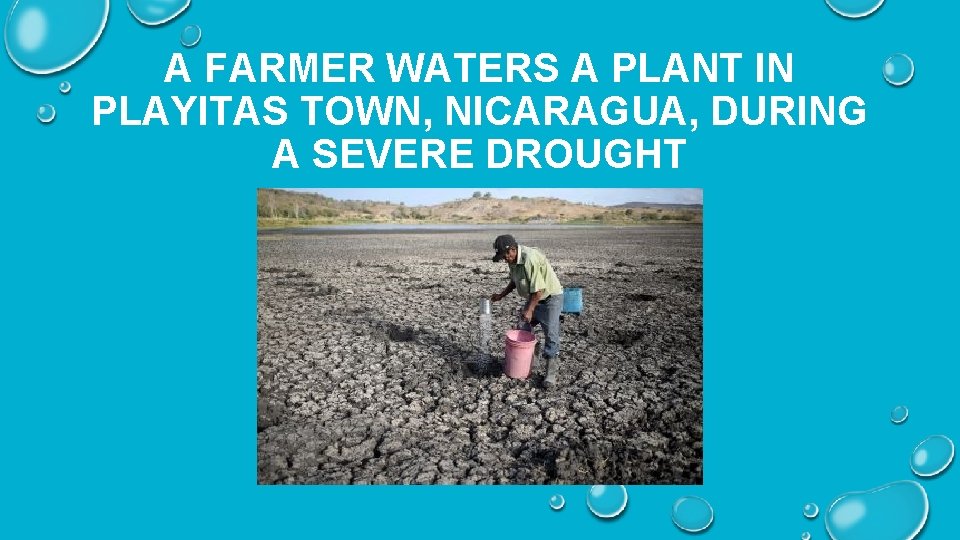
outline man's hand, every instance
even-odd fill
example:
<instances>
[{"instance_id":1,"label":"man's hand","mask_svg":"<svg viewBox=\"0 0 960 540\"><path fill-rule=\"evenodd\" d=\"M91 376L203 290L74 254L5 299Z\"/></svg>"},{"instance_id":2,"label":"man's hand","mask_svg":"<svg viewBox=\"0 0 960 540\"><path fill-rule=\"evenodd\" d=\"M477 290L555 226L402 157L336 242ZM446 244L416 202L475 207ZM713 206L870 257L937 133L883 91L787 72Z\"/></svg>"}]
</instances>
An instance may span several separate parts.
<instances>
[{"instance_id":1,"label":"man's hand","mask_svg":"<svg viewBox=\"0 0 960 540\"><path fill-rule=\"evenodd\" d=\"M533 318L534 313L534 309L529 308L527 309L526 309L521 312L521 316L526 323L529 324L531 323Z\"/></svg>"}]
</instances>

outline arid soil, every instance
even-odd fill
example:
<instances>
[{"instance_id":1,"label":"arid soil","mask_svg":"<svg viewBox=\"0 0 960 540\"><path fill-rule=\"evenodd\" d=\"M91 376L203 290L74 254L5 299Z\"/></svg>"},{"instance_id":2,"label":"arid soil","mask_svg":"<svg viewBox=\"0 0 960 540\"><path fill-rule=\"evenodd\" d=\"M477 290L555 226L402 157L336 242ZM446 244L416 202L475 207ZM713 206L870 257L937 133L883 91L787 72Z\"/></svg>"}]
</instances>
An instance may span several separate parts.
<instances>
[{"instance_id":1,"label":"arid soil","mask_svg":"<svg viewBox=\"0 0 960 540\"><path fill-rule=\"evenodd\" d=\"M258 483L333 484L702 484L702 228L697 225L660 225L645 227L530 228L378 233L345 232L262 231L258 234L257 453ZM502 376L503 334L515 322L522 300L515 294L493 305L492 369L481 375L470 369L478 350L479 299L501 290L507 282L507 264L491 262L493 238L504 231L515 235L520 244L542 248L565 286L583 286L583 314L563 316L559 385L548 391L540 387L546 362L538 361L529 380L515 380Z\"/></svg>"}]
</instances>

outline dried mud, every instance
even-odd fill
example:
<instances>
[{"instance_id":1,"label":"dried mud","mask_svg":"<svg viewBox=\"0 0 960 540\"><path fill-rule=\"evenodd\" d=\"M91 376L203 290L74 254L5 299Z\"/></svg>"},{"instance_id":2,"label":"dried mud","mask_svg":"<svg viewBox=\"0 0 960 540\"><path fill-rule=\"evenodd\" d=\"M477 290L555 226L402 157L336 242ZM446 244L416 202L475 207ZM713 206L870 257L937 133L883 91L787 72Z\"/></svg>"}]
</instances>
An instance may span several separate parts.
<instances>
[{"instance_id":1,"label":"dried mud","mask_svg":"<svg viewBox=\"0 0 960 540\"><path fill-rule=\"evenodd\" d=\"M257 399L258 483L409 484L702 484L702 227L666 225L628 228L560 228L431 232L310 234L276 231L258 234ZM522 300L514 294L493 306L492 369L479 375L469 368L477 355L479 299L501 290L508 280L505 264L489 262L493 237L511 231L521 244L539 247L547 254L564 286L583 286L584 312L563 317L559 385L551 391L540 387L546 363L538 360L529 380L512 380L500 374L504 333L515 320Z\"/></svg>"}]
</instances>

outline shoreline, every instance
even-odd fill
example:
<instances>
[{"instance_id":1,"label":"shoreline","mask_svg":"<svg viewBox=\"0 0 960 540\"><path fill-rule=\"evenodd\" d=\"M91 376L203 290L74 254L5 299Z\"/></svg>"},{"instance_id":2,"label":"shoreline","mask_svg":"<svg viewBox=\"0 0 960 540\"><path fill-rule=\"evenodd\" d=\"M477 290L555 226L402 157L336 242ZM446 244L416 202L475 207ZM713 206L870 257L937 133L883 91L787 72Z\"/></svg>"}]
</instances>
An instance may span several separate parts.
<instances>
[{"instance_id":1,"label":"shoreline","mask_svg":"<svg viewBox=\"0 0 960 540\"><path fill-rule=\"evenodd\" d=\"M312 224L257 225L257 234L277 234L287 232L295 234L354 233L407 233L430 232L457 232L511 230L567 230L590 229L630 229L657 228L667 226L703 227L703 222L675 221L658 221L643 223L571 223L549 224L487 223L451 223L447 222L423 223L358 223Z\"/></svg>"}]
</instances>

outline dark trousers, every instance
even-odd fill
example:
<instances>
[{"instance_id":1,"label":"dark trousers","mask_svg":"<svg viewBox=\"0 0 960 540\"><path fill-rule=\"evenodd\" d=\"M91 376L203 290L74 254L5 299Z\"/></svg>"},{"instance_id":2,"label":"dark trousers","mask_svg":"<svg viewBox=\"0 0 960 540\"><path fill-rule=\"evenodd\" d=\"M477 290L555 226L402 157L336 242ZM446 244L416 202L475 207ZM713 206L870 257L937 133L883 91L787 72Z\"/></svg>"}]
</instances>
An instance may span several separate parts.
<instances>
[{"instance_id":1,"label":"dark trousers","mask_svg":"<svg viewBox=\"0 0 960 540\"><path fill-rule=\"evenodd\" d=\"M545 337L545 343L541 353L544 358L551 358L555 357L559 354L560 342L560 316L563 304L563 294L550 295L547 299L540 301L535 309L531 325L524 324L525 329L530 330L535 326L540 325L543 329Z\"/></svg>"}]
</instances>

